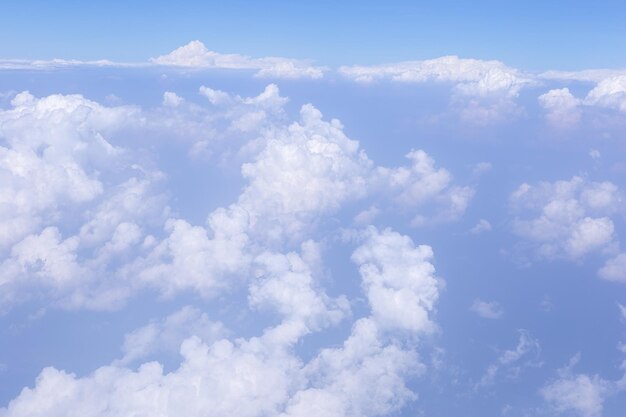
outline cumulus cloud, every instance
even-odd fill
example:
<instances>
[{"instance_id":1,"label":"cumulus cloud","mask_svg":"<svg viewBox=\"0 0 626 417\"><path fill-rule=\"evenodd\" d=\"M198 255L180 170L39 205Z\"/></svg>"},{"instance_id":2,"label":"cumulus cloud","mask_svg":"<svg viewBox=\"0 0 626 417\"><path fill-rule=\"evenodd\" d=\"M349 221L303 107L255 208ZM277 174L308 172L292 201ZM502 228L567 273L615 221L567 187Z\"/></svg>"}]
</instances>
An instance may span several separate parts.
<instances>
[{"instance_id":1,"label":"cumulus cloud","mask_svg":"<svg viewBox=\"0 0 626 417\"><path fill-rule=\"evenodd\" d=\"M621 253L614 257L607 260L604 266L598 271L598 275L602 278L609 281L620 282L626 282L626 253Z\"/></svg>"},{"instance_id":2,"label":"cumulus cloud","mask_svg":"<svg viewBox=\"0 0 626 417\"><path fill-rule=\"evenodd\" d=\"M420 213L413 220L413 224L418 226L428 222L435 222L456 220L463 214L474 194L474 190L470 187L463 187L452 185L452 175L444 168L436 168L434 159L422 150L413 150L405 156L413 163L409 167L387 168L381 167L377 168L377 174L383 181L386 187L397 192L395 199L400 205L415 209L427 203L438 202L437 214L427 217Z\"/></svg>"},{"instance_id":3,"label":"cumulus cloud","mask_svg":"<svg viewBox=\"0 0 626 417\"><path fill-rule=\"evenodd\" d=\"M561 413L567 411L572 411L582 417L598 417L602 415L603 405L608 389L606 382L597 376L590 376L582 374L563 377L554 381L542 388L541 393L545 401L549 403L555 411Z\"/></svg>"},{"instance_id":4,"label":"cumulus cloud","mask_svg":"<svg viewBox=\"0 0 626 417\"><path fill-rule=\"evenodd\" d=\"M390 80L395 82L414 83L421 83L429 81L446 82L454 85L455 96L452 101L453 107L458 107L461 118L467 122L475 124L484 125L499 121L506 115L514 115L520 111L514 101L523 87L535 84L533 76L509 67L498 61L486 61L471 59L463 59L456 56L446 56L430 60L401 62L393 64L373 66L341 66L339 71L343 76L360 83L369 83L380 80Z\"/></svg>"},{"instance_id":5,"label":"cumulus cloud","mask_svg":"<svg viewBox=\"0 0 626 417\"><path fill-rule=\"evenodd\" d=\"M626 112L626 75L618 75L620 76L609 77L602 80L589 92L584 100L585 104L610 108L623 112Z\"/></svg>"},{"instance_id":6,"label":"cumulus cloud","mask_svg":"<svg viewBox=\"0 0 626 417\"><path fill-rule=\"evenodd\" d=\"M112 145L107 138L128 126L138 122L140 110L132 106L106 107L78 95L53 95L39 99L24 91L14 97L8 110L0 110L0 137L4 146L0 146L0 171L3 179L0 194L0 247L5 258L1 261L3 292L1 303L3 308L26 297L42 294L67 307L109 308L129 292L128 288L109 286L110 280L101 281L96 278L116 255L122 255L139 241L143 228L157 224L167 210L157 185L162 178L160 172L147 170L133 162L133 153L129 149Z\"/></svg>"},{"instance_id":7,"label":"cumulus cloud","mask_svg":"<svg viewBox=\"0 0 626 417\"><path fill-rule=\"evenodd\" d=\"M522 184L511 196L511 202L518 211L529 211L537 216L530 219L515 218L514 232L534 245L538 254L548 259L559 258L575 259L595 251L610 250L616 241L614 224L609 216L617 212L623 205L622 193L615 184L608 182L590 182L580 177L574 177L568 181L558 181L553 183L543 182L537 185Z\"/></svg>"},{"instance_id":8,"label":"cumulus cloud","mask_svg":"<svg viewBox=\"0 0 626 417\"><path fill-rule=\"evenodd\" d=\"M292 252L286 254L267 252L261 253L254 261L255 277L250 283L248 301L253 308L262 308L276 310L289 322L299 322L312 331L316 331L327 326L336 324L350 313L349 301L343 296L333 300L325 294L315 279L313 271L320 268L321 256L318 245L312 241L307 241L302 244L302 255Z\"/></svg>"},{"instance_id":9,"label":"cumulus cloud","mask_svg":"<svg viewBox=\"0 0 626 417\"><path fill-rule=\"evenodd\" d=\"M413 332L433 332L434 325L429 318L429 313L434 307L437 300L441 283L434 275L434 268L430 261L433 255L432 249L424 245L415 247L410 238L387 229L380 232L371 226L367 231L367 240L352 254L352 260L358 264L363 281L363 286L371 305L374 319L384 328L409 330Z\"/></svg>"},{"instance_id":10,"label":"cumulus cloud","mask_svg":"<svg viewBox=\"0 0 626 417\"><path fill-rule=\"evenodd\" d=\"M0 194L0 248L5 248L33 231L56 215L72 207L78 207L95 199L103 193L103 185L100 172L112 169L107 165L113 165L121 159L122 150L110 144L105 138L107 134L120 128L136 115L137 109L133 107L104 107L79 95L52 95L39 100L26 91L13 97L11 109L0 110L0 136L5 146L0 146L0 170L3 185Z\"/></svg>"},{"instance_id":11,"label":"cumulus cloud","mask_svg":"<svg viewBox=\"0 0 626 417\"><path fill-rule=\"evenodd\" d=\"M483 318L492 319L498 319L502 317L503 313L501 306L496 302L489 302L477 299L471 304L470 310L475 313L479 316Z\"/></svg>"},{"instance_id":12,"label":"cumulus cloud","mask_svg":"<svg viewBox=\"0 0 626 417\"><path fill-rule=\"evenodd\" d=\"M474 190L452 184L452 175L422 150L409 152L410 166L394 168L376 167L357 143L346 136L339 120L326 121L313 105L302 106L299 119L290 125L283 111L287 99L280 96L277 86L270 84L257 97L240 97L203 86L200 91L210 102L202 111L173 92L165 92L163 106L154 112L130 106L106 107L79 96L51 96L38 99L26 93L15 96L12 109L0 112L0 131L9 147L4 148L7 185L3 190L5 202L0 220L6 223L4 242L7 253L0 267L4 271L2 305L9 305L27 296L42 296L65 308L117 309L136 293L149 288L168 298L188 290L209 298L246 284L266 247L278 249L300 245L319 223L351 202L378 195L416 215L413 224L455 220L464 213ZM241 156L248 159L241 168L245 186L233 204L210 211L206 225L193 224L172 212L163 189L165 175L132 162L141 151L131 148L142 143L129 143L127 148L112 146L105 138L127 128L126 133L168 125L169 129L187 132L188 116L204 115L194 122L199 127L209 125L223 130L249 134L251 138ZM34 166L23 165L32 159ZM75 219L77 210L84 214Z\"/></svg>"},{"instance_id":13,"label":"cumulus cloud","mask_svg":"<svg viewBox=\"0 0 626 417\"><path fill-rule=\"evenodd\" d=\"M303 335L319 329L314 325L303 331L302 325L309 326L323 316L334 321L337 317L327 299L313 284L310 266L319 256L313 242L303 245L301 254L264 254L257 259L259 273L250 287L250 307L270 305L283 317L278 325L266 328L262 335L244 339L208 341L220 335L221 328L195 309L187 307L161 322L154 322L129 334L126 339L123 359L81 378L53 368L44 368L33 388L26 388L0 412L3 417L80 415L87 416L136 414L206 416L209 409L212 416L259 416L266 415L297 416L329 415L342 416L382 416L396 411L418 396L407 387L406 377L421 375L424 367L419 362L412 334L433 330L431 316L438 293L438 286L429 260L432 255L430 248L414 245L410 239L390 230L381 231L371 228L364 233L362 244L355 250L353 259L360 267L364 288L372 310L372 315L356 320L349 335L341 346L323 349L306 364L294 354L293 346ZM176 369L166 374L159 362L146 362L133 371L122 364L153 353L155 346L169 345L190 330L206 335L204 340L192 335L181 343L182 364ZM390 309L388 296L401 300L409 313L406 320Z\"/></svg>"},{"instance_id":14,"label":"cumulus cloud","mask_svg":"<svg viewBox=\"0 0 626 417\"><path fill-rule=\"evenodd\" d=\"M570 411L582 417L598 417L602 415L604 402L607 397L612 394L615 388L612 383L596 375L579 374L575 374L572 368L580 361L580 355L576 355L570 361L568 365L557 371L558 377L544 385L540 391L543 398L553 410L558 413L562 413Z\"/></svg>"},{"instance_id":15,"label":"cumulus cloud","mask_svg":"<svg viewBox=\"0 0 626 417\"><path fill-rule=\"evenodd\" d=\"M195 40L176 49L168 54L153 58L148 62L136 62L132 63L111 61L106 59L89 61L70 59L34 60L4 59L0 60L0 70L49 70L88 67L142 68L156 65L195 69L212 69L255 70L255 77L266 78L289 79L321 79L329 68L312 65L310 61L278 57L270 57L254 58L237 54L223 54L208 50L202 42Z\"/></svg>"},{"instance_id":16,"label":"cumulus cloud","mask_svg":"<svg viewBox=\"0 0 626 417\"><path fill-rule=\"evenodd\" d=\"M145 360L156 354L165 353L177 353L182 342L189 337L194 336L209 344L221 339L228 334L222 323L211 321L207 314L192 306L186 306L160 320L155 320L148 324L132 331L124 336L124 342L122 347L123 357L114 363L121 365L127 365L141 360Z\"/></svg>"},{"instance_id":17,"label":"cumulus cloud","mask_svg":"<svg viewBox=\"0 0 626 417\"><path fill-rule=\"evenodd\" d=\"M313 66L307 61L276 57L254 58L236 54L223 54L208 50L202 42L195 40L174 50L168 54L151 59L152 64L192 68L252 69L257 71L255 76L266 78L286 78L290 79L303 78L319 79L323 77L326 68Z\"/></svg>"},{"instance_id":18,"label":"cumulus cloud","mask_svg":"<svg viewBox=\"0 0 626 417\"><path fill-rule=\"evenodd\" d=\"M580 106L583 102L571 94L568 88L554 89L538 97L539 104L546 110L546 119L551 125L562 128L570 128L574 127L580 122L581 114Z\"/></svg>"},{"instance_id":19,"label":"cumulus cloud","mask_svg":"<svg viewBox=\"0 0 626 417\"><path fill-rule=\"evenodd\" d=\"M277 238L286 235L298 235L320 215L335 212L347 200L363 197L368 191L367 177L371 169L371 162L356 142L346 137L339 120L323 121L320 111L310 105L304 105L301 110L299 122L282 129L268 132L265 147L253 162L242 165L242 175L250 182L239 197L238 204L249 212L256 228L263 228L269 238Z\"/></svg>"}]
</instances>

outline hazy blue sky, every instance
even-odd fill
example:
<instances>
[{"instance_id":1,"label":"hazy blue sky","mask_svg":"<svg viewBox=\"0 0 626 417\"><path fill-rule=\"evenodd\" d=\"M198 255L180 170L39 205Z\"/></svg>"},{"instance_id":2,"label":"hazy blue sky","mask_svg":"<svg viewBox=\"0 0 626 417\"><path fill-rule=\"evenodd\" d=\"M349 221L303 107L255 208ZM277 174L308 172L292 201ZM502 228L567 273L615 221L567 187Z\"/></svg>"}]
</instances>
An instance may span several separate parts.
<instances>
[{"instance_id":1,"label":"hazy blue sky","mask_svg":"<svg viewBox=\"0 0 626 417\"><path fill-rule=\"evenodd\" d=\"M178 3L131 1L94 5L25 1L0 5L0 417L113 416L267 417L370 416L623 417L626 409L626 250L626 73L623 50L625 7L617 3L497 2L377 3L197 2Z\"/></svg>"},{"instance_id":2,"label":"hazy blue sky","mask_svg":"<svg viewBox=\"0 0 626 417\"><path fill-rule=\"evenodd\" d=\"M323 1L307 2L279 1L184 1L178 2L133 0L104 2L7 0L0 7L0 49L3 58L54 58L143 60L172 49L194 39L202 39L210 49L221 52L231 51L256 56L276 55L312 59L325 65L367 64L414 59L423 59L453 54L468 58L497 59L524 69L586 69L592 67L626 67L622 42L626 35L626 4L618 1L484 1L441 1L435 2L401 1L377 2L372 1L346 2Z\"/></svg>"}]
</instances>

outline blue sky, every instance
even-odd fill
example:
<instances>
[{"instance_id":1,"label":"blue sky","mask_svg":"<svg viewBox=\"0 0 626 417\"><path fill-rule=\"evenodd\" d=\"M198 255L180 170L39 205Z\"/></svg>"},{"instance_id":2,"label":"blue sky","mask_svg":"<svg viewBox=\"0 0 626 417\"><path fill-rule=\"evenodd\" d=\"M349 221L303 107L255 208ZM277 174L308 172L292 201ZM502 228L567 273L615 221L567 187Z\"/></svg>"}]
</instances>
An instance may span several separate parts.
<instances>
[{"instance_id":1,"label":"blue sky","mask_svg":"<svg viewBox=\"0 0 626 417\"><path fill-rule=\"evenodd\" d=\"M98 2L87 5L79 1L9 1L0 5L0 46L4 58L44 58L109 59L131 61L142 60L173 49L193 39L201 39L213 50L223 52L230 51L255 56L284 56L313 59L324 65L373 64L454 54L469 58L497 59L520 68L530 70L565 69L569 70L593 67L626 67L626 61L621 52L621 41L626 35L623 22L626 17L626 6L620 1L589 2L576 0L565 3L558 1L460 1L422 2L407 1L373 2L344 2L234 1L230 2L198 1L171 2L143 0Z\"/></svg>"},{"instance_id":2,"label":"blue sky","mask_svg":"<svg viewBox=\"0 0 626 417\"><path fill-rule=\"evenodd\" d=\"M626 406L626 73L621 51L624 8L621 4L473 2L365 4L199 3L132 2L85 6L66 0L53 5L42 2L5 2L0 8L0 358L0 417L51 416L382 416L623 417Z\"/></svg>"}]
</instances>

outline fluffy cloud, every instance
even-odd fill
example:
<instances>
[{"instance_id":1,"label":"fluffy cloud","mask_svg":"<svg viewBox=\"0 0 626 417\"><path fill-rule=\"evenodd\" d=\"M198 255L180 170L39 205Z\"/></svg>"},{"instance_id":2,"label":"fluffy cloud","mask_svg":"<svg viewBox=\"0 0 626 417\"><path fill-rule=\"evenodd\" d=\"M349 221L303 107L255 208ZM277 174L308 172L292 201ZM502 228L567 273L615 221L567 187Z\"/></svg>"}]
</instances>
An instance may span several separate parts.
<instances>
[{"instance_id":1,"label":"fluffy cloud","mask_svg":"<svg viewBox=\"0 0 626 417\"><path fill-rule=\"evenodd\" d=\"M307 241L302 244L302 255L292 252L286 254L265 252L256 257L254 264L254 273L255 277L251 282L249 288L249 304L254 308L268 309L275 310L288 322L299 322L312 332L328 326L336 324L349 314L350 308L348 301L344 296L333 299L327 296L316 281L313 271L320 268L321 256L317 244L312 241Z\"/></svg>"},{"instance_id":2,"label":"fluffy cloud","mask_svg":"<svg viewBox=\"0 0 626 417\"><path fill-rule=\"evenodd\" d=\"M604 279L609 281L620 282L626 282L626 253L622 253L612 258L607 260L605 264L598 272L599 276Z\"/></svg>"},{"instance_id":3,"label":"fluffy cloud","mask_svg":"<svg viewBox=\"0 0 626 417\"><path fill-rule=\"evenodd\" d=\"M0 146L0 177L2 181L0 192L0 248L5 248L37 229L41 225L69 210L94 200L103 193L102 171L110 171L122 158L122 150L113 146L105 139L106 135L120 128L137 114L137 109L133 107L108 108L77 95L52 95L38 100L26 91L14 97L9 110L0 110L0 137L7 146Z\"/></svg>"},{"instance_id":4,"label":"fluffy cloud","mask_svg":"<svg viewBox=\"0 0 626 417\"><path fill-rule=\"evenodd\" d=\"M420 213L413 220L413 225L421 225L428 221L433 222L456 220L463 214L474 194L474 190L469 187L452 186L452 176L446 169L435 167L435 162L424 150L413 150L405 156L413 162L410 167L389 168L379 167L376 173L388 189L397 192L395 199L400 205L414 209L429 203L437 202L437 213L429 218Z\"/></svg>"},{"instance_id":5,"label":"fluffy cloud","mask_svg":"<svg viewBox=\"0 0 626 417\"><path fill-rule=\"evenodd\" d=\"M434 160L421 149L408 154L411 166L394 168L376 167L356 142L347 137L339 120L326 121L313 105L303 105L298 122L288 124L283 109L287 99L280 96L277 86L270 84L256 97L239 97L203 86L199 91L211 102L205 108L188 102L174 93L165 92L163 107L151 112L128 106L105 107L79 96L54 96L38 99L24 92L13 99L13 109L1 112L1 131L10 147L4 152L16 156L6 159L10 180L4 189L6 234L6 258L2 263L3 306L19 301L22 296L42 296L65 308L117 309L132 295L149 287L168 297L190 290L209 298L247 283L263 252L300 245L325 217L338 213L347 203L377 195L417 214L413 224L453 220L462 215L474 191L469 187L454 186L449 171L435 166ZM240 168L246 184L233 204L210 211L206 225L195 225L173 214L163 190L166 175L134 163L141 151L136 149L142 142L127 142L128 148L114 147L104 138L128 127L124 133L155 130L159 125L181 132L199 131L202 126L246 134L251 138L239 154L249 160ZM34 160L34 167L25 168L24 160ZM47 187L40 187L46 177Z\"/></svg>"},{"instance_id":6,"label":"fluffy cloud","mask_svg":"<svg viewBox=\"0 0 626 417\"><path fill-rule=\"evenodd\" d=\"M202 42L195 40L174 50L168 54L151 59L153 64L193 68L250 69L258 71L254 74L258 77L281 78L310 78L315 79L322 78L326 69L322 67L311 66L309 62L278 57L252 58L236 54L222 54L208 50Z\"/></svg>"},{"instance_id":7,"label":"fluffy cloud","mask_svg":"<svg viewBox=\"0 0 626 417\"><path fill-rule=\"evenodd\" d=\"M514 232L535 245L539 255L546 258L566 258L574 260L591 252L610 249L615 241L613 222L609 216L621 208L623 204L622 192L612 182L589 182L580 177L574 177L568 181L559 181L552 183L544 182L534 186L523 184L511 195L511 202L515 208L522 211L527 210L538 216L530 219L516 219L514 223Z\"/></svg>"},{"instance_id":8,"label":"fluffy cloud","mask_svg":"<svg viewBox=\"0 0 626 417\"><path fill-rule=\"evenodd\" d=\"M620 76L609 77L600 81L587 95L585 99L585 104L611 108L624 112L626 112L626 75L618 75Z\"/></svg>"},{"instance_id":9,"label":"fluffy cloud","mask_svg":"<svg viewBox=\"0 0 626 417\"><path fill-rule=\"evenodd\" d=\"M363 281L363 287L368 297L373 313L373 318L384 328L409 330L413 332L430 332L434 330L434 325L428 317L438 298L440 282L434 275L434 266L429 262L433 255L432 250L429 246L414 246L410 238L387 229L381 232L370 227L367 231L367 240L352 254L352 260L358 264Z\"/></svg>"},{"instance_id":10,"label":"fluffy cloud","mask_svg":"<svg viewBox=\"0 0 626 417\"><path fill-rule=\"evenodd\" d=\"M569 128L574 127L580 122L581 114L579 107L583 102L572 95L568 88L550 90L550 91L538 97L539 104L547 111L546 118L549 123L557 127L564 128Z\"/></svg>"},{"instance_id":11,"label":"fluffy cloud","mask_svg":"<svg viewBox=\"0 0 626 417\"><path fill-rule=\"evenodd\" d=\"M242 175L249 180L249 184L241 194L238 204L249 212L253 223L258 223L258 227L264 227L269 238L287 235L297 235L320 215L337 211L345 201L365 196L368 191L367 177L371 168L371 162L359 147L358 142L348 139L344 133L338 120L324 121L320 112L311 105L304 105L300 111L300 122L283 129L270 132L266 138L266 146L253 162L244 164L242 168Z\"/></svg>"},{"instance_id":12,"label":"fluffy cloud","mask_svg":"<svg viewBox=\"0 0 626 417\"><path fill-rule=\"evenodd\" d=\"M149 358L155 354L177 352L182 342L189 337L194 336L209 344L221 339L228 333L221 323L212 321L208 318L207 314L192 306L186 306L160 320L156 320L125 335L122 348L123 356L116 364L125 365Z\"/></svg>"},{"instance_id":13,"label":"fluffy cloud","mask_svg":"<svg viewBox=\"0 0 626 417\"><path fill-rule=\"evenodd\" d=\"M132 106L106 107L77 95L53 95L39 99L26 92L15 95L8 110L0 110L0 136L6 146L0 147L0 174L2 178L0 220L0 248L5 256L1 264L3 293L2 308L29 296L41 294L50 297L66 307L109 308L129 292L128 288L109 286L110 281L96 279L116 254L121 256L139 242L143 228L158 223L167 209L155 186L162 179L159 173L146 170L135 162L131 150L113 145L106 139L128 126L138 123L140 110Z\"/></svg>"},{"instance_id":14,"label":"fluffy cloud","mask_svg":"<svg viewBox=\"0 0 626 417\"><path fill-rule=\"evenodd\" d=\"M409 238L388 230L382 232L370 227L352 257L360 266L364 287L373 313L355 322L350 334L340 347L326 348L305 364L293 353L293 346L304 335L319 328L313 326L302 333L300 324L315 323L321 316L337 318L326 298L311 281L311 265L317 263L319 255L312 241L303 245L301 254L263 254L256 260L260 273L251 284L249 301L252 307L270 305L282 315L281 324L264 330L261 336L244 339L208 341L218 335L222 330L196 309L185 308L161 322L154 322L127 335L123 359L81 378L53 368L45 368L38 377L34 388L26 388L0 412L1 417L81 415L86 416L117 415L170 415L183 413L189 416L312 416L321 414L335 416L380 416L395 412L417 396L406 385L406 377L418 375L423 371L412 342L414 332L430 331L433 325L430 317L437 299L437 280L432 277L433 268L429 261L432 253L428 247L416 247ZM175 370L166 374L158 362L147 362L134 371L121 365L151 353L154 349L177 340L188 330L207 335L204 341L194 335L181 343L182 364ZM406 320L381 307L379 293L382 289L395 294L408 310L410 318Z\"/></svg>"},{"instance_id":15,"label":"fluffy cloud","mask_svg":"<svg viewBox=\"0 0 626 417\"><path fill-rule=\"evenodd\" d=\"M471 123L483 125L501 120L506 115L514 115L520 111L514 101L522 88L535 83L534 77L509 67L498 61L486 61L471 59L463 59L456 56L446 56L430 60L401 62L393 64L373 66L344 66L339 68L339 72L344 76L357 82L368 83L379 80L390 80L395 82L414 83L420 83L430 81L446 82L454 84L455 96L452 101L453 107L460 107L459 112L462 119Z\"/></svg>"},{"instance_id":16,"label":"fluffy cloud","mask_svg":"<svg viewBox=\"0 0 626 417\"><path fill-rule=\"evenodd\" d=\"M592 377L582 374L563 377L554 381L542 388L541 393L545 401L549 403L555 411L561 413L567 411L572 411L582 417L599 417L602 415L603 403L607 393L608 387L606 382L597 376Z\"/></svg>"},{"instance_id":17,"label":"fluffy cloud","mask_svg":"<svg viewBox=\"0 0 626 417\"><path fill-rule=\"evenodd\" d=\"M603 407L605 399L614 393L619 386L596 375L591 376L584 374L575 374L572 369L580 361L580 355L576 355L570 361L568 365L563 368L558 370L558 377L544 385L540 391L543 398L556 413L573 412L582 417L598 417L602 416Z\"/></svg>"}]
</instances>

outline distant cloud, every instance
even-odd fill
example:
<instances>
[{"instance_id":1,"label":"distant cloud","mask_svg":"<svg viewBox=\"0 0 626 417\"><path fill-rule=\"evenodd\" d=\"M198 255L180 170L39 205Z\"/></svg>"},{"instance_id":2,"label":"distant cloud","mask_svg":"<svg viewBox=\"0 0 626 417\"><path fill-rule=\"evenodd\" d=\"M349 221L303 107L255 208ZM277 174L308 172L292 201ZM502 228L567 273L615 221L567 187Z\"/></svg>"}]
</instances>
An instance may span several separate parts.
<instances>
[{"instance_id":1,"label":"distant cloud","mask_svg":"<svg viewBox=\"0 0 626 417\"><path fill-rule=\"evenodd\" d=\"M470 228L470 233L475 234L480 234L486 232L488 232L492 230L492 226L491 225L488 221L484 219L480 219L478 223L471 229Z\"/></svg>"},{"instance_id":2,"label":"distant cloud","mask_svg":"<svg viewBox=\"0 0 626 417\"><path fill-rule=\"evenodd\" d=\"M0 70L47 70L82 67L109 67L138 68L158 65L194 69L239 69L256 70L255 76L262 78L295 79L321 79L329 68L311 65L310 61L278 57L271 57L253 58L237 54L223 54L208 50L202 42L195 40L174 50L168 54L153 58L148 62L117 62L104 59L100 60L85 61L69 59L35 60L0 59Z\"/></svg>"},{"instance_id":3,"label":"distant cloud","mask_svg":"<svg viewBox=\"0 0 626 417\"><path fill-rule=\"evenodd\" d=\"M599 82L587 95L585 99L585 104L610 108L618 110L622 112L626 112L626 74L618 76L607 78Z\"/></svg>"},{"instance_id":4,"label":"distant cloud","mask_svg":"<svg viewBox=\"0 0 626 417\"><path fill-rule=\"evenodd\" d=\"M492 319L500 319L503 315L503 310L497 302L487 302L476 298L471 306L470 310L475 313L479 316L483 318Z\"/></svg>"},{"instance_id":5,"label":"distant cloud","mask_svg":"<svg viewBox=\"0 0 626 417\"><path fill-rule=\"evenodd\" d=\"M203 69L210 68L235 69L247 69L256 70L256 76L264 78L285 78L290 79L305 78L318 79L323 77L326 68L312 66L306 61L277 57L253 58L236 54L222 54L208 50L202 42L195 40L174 50L169 54L150 59L153 64L161 65Z\"/></svg>"},{"instance_id":6,"label":"distant cloud","mask_svg":"<svg viewBox=\"0 0 626 417\"><path fill-rule=\"evenodd\" d=\"M590 182L580 177L573 177L570 181L543 182L536 185L522 184L511 196L511 204L520 214L528 212L535 216L528 219L516 218L514 222L514 232L534 245L539 256L550 259L563 258L575 260L591 252L609 250L616 241L614 224L610 216L618 212L624 205L623 192L612 182Z\"/></svg>"},{"instance_id":7,"label":"distant cloud","mask_svg":"<svg viewBox=\"0 0 626 417\"><path fill-rule=\"evenodd\" d=\"M447 56L423 61L408 61L384 65L366 66L343 66L339 68L339 72L346 77L355 81L363 83L369 83L380 80L388 80L409 83L419 83L430 81L450 82L455 83L458 90L465 94L475 96L483 96L494 94L516 95L523 86L533 83L532 77L524 74L517 70L509 67L498 61L485 61L473 59L463 59L456 56Z\"/></svg>"},{"instance_id":8,"label":"distant cloud","mask_svg":"<svg viewBox=\"0 0 626 417\"><path fill-rule=\"evenodd\" d=\"M579 99L575 98L570 92L568 88L550 90L550 91L538 97L539 104L546 110L546 120L552 125L561 128L572 128L577 126L581 118L581 111L579 107L583 102Z\"/></svg>"},{"instance_id":9,"label":"distant cloud","mask_svg":"<svg viewBox=\"0 0 626 417\"><path fill-rule=\"evenodd\" d=\"M535 84L534 76L510 67L498 61L485 61L473 59L463 59L456 56L446 56L422 61L408 61L383 65L365 66L341 66L338 71L345 77L360 83L370 83L383 80L406 83L442 82L454 85L454 95L451 102L453 108L458 107L459 116L465 121L472 124L485 125L500 121L505 116L513 116L521 112L514 101L522 88Z\"/></svg>"},{"instance_id":10,"label":"distant cloud","mask_svg":"<svg viewBox=\"0 0 626 417\"><path fill-rule=\"evenodd\" d=\"M492 170L493 167L492 163L488 162L478 162L474 167L472 173L475 176L479 176Z\"/></svg>"},{"instance_id":11,"label":"distant cloud","mask_svg":"<svg viewBox=\"0 0 626 417\"><path fill-rule=\"evenodd\" d=\"M626 253L622 253L612 258L607 260L604 266L598 271L598 275L603 279L610 281L626 283Z\"/></svg>"},{"instance_id":12,"label":"distant cloud","mask_svg":"<svg viewBox=\"0 0 626 417\"><path fill-rule=\"evenodd\" d=\"M502 374L511 379L517 379L524 368L541 366L539 359L541 351L541 347L538 341L530 336L526 330L519 330L519 339L515 348L503 351L494 363L490 364L480 381L476 384L475 388L479 388L491 385L495 382L497 377Z\"/></svg>"},{"instance_id":13,"label":"distant cloud","mask_svg":"<svg viewBox=\"0 0 626 417\"><path fill-rule=\"evenodd\" d=\"M144 67L149 65L146 63L130 63L116 62L108 60L99 60L85 61L70 59L35 60L34 60L0 59L0 70L45 70L83 67Z\"/></svg>"}]
</instances>

